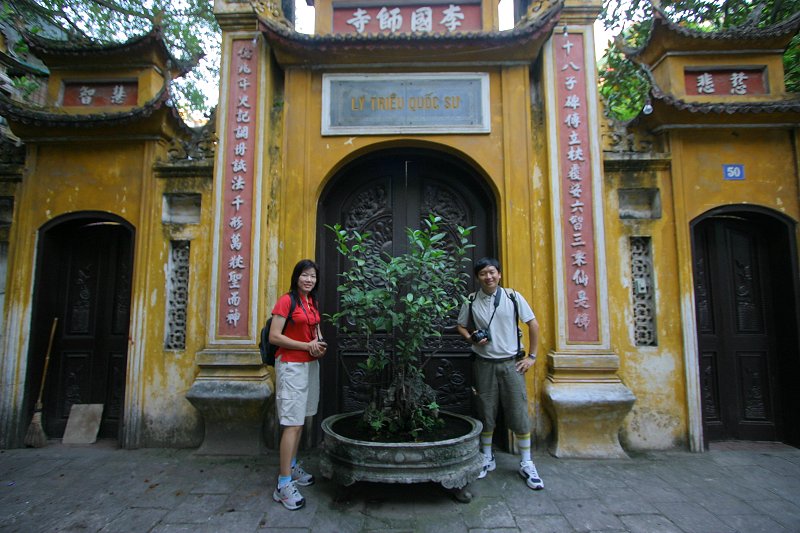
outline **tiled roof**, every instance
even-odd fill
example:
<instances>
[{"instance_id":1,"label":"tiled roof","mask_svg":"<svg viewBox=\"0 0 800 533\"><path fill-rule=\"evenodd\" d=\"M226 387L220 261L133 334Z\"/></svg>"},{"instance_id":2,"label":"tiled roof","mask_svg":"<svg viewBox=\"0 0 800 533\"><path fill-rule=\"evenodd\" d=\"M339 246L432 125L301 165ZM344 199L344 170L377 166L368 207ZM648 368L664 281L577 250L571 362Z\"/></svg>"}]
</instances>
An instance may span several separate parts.
<instances>
[{"instance_id":1,"label":"tiled roof","mask_svg":"<svg viewBox=\"0 0 800 533\"><path fill-rule=\"evenodd\" d=\"M149 33L134 37L127 41L118 43L104 43L86 40L61 40L44 38L30 33L25 33L23 37L33 53L47 63L54 58L63 58L110 57L118 56L127 59L137 52L143 52L150 48L154 48L165 64L175 69L174 77L179 77L190 71L196 61L181 61L174 57L168 49L164 41L163 29L159 26L154 26Z\"/></svg>"},{"instance_id":2,"label":"tiled roof","mask_svg":"<svg viewBox=\"0 0 800 533\"><path fill-rule=\"evenodd\" d=\"M170 97L169 87L166 83L163 88L150 100L140 107L135 107L129 110L112 113L68 114L62 110L57 111L52 108L38 108L27 106L0 94L0 114L7 118L9 122L39 127L94 128L108 126L116 126L133 123L150 117L154 112L165 108L169 110L169 114L176 123L179 128L187 132L191 131L172 104Z\"/></svg>"},{"instance_id":3,"label":"tiled roof","mask_svg":"<svg viewBox=\"0 0 800 533\"><path fill-rule=\"evenodd\" d=\"M331 64L340 65L355 64L396 63L481 62L509 63L530 60L537 56L542 45L557 22L560 13L564 6L564 0L546 0L538 9L529 11L511 31L471 32L447 34L335 34L313 35L302 34L273 18L259 16L261 31L272 47L280 63L292 65L303 64L312 65Z\"/></svg>"},{"instance_id":4,"label":"tiled roof","mask_svg":"<svg viewBox=\"0 0 800 533\"><path fill-rule=\"evenodd\" d=\"M654 15L653 26L644 44L638 48L628 48L618 39L618 47L631 59L641 64L653 65L665 52L695 51L699 50L727 52L733 50L784 50L800 29L800 11L782 21L767 27L756 27L755 22L759 11L755 11L749 20L740 26L726 28L716 31L704 31L685 27L673 22L658 4L653 3Z\"/></svg>"},{"instance_id":5,"label":"tiled roof","mask_svg":"<svg viewBox=\"0 0 800 533\"><path fill-rule=\"evenodd\" d=\"M642 66L651 83L650 101L654 111L651 116L640 113L638 120L661 126L684 124L724 124L730 115L737 115L736 124L749 124L758 123L763 124L786 123L786 122L800 124L800 94L794 94L770 100L742 100L707 102L686 100L665 92L657 85L649 68Z\"/></svg>"}]
</instances>

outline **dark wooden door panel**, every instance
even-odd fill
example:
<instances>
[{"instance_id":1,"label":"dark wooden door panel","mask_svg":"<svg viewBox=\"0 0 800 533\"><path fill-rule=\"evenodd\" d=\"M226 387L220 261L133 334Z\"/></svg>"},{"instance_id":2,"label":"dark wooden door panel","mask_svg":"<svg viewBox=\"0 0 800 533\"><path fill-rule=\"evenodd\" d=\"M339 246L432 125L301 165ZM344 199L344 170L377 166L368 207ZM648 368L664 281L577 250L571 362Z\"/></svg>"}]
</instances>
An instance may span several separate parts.
<instances>
[{"instance_id":1,"label":"dark wooden door panel","mask_svg":"<svg viewBox=\"0 0 800 533\"><path fill-rule=\"evenodd\" d=\"M321 204L320 219L323 224L341 223L346 229L373 233L375 243L373 253L395 255L406 250L405 227L418 227L422 218L432 211L442 216L452 229L451 238L455 239L454 225L477 226L472 242L477 246L471 252L473 259L486 255L494 255L492 230L494 217L491 198L473 171L453 160L427 152L387 153L358 162L339 177ZM321 416L362 409L368 401L364 372L357 366L365 359L366 341L353 336L341 339L330 325L326 323L324 333L329 343L329 357L323 359ZM469 358L469 347L455 331L456 315L447 323L444 338L425 366L426 378L438 393L438 402L445 409L469 415L473 409L471 365ZM338 303L336 287L337 274L347 268L344 259L337 253L329 230L320 231L318 257L324 270L321 304L325 313L335 313ZM378 334L369 341L380 345L385 342L386 336Z\"/></svg>"},{"instance_id":2,"label":"dark wooden door panel","mask_svg":"<svg viewBox=\"0 0 800 533\"><path fill-rule=\"evenodd\" d=\"M695 229L694 249L695 289L705 440L741 439L754 440L774 440L779 436L774 407L777 392L773 390L771 374L776 367L775 332L770 329L773 313L771 287L769 280L769 258L766 245L767 237L759 226L733 217L709 219Z\"/></svg>"},{"instance_id":3,"label":"dark wooden door panel","mask_svg":"<svg viewBox=\"0 0 800 533\"><path fill-rule=\"evenodd\" d=\"M100 437L117 438L124 396L131 284L132 242L130 230L120 224L88 220L75 220L52 229L43 241L42 261L48 265L58 265L56 269L42 266L41 272L51 274L37 280L39 294L35 329L41 330L46 317L59 316L61 320L54 342L45 396L45 430L50 437L63 436L72 405L93 403L105 405L99 433Z\"/></svg>"}]
</instances>

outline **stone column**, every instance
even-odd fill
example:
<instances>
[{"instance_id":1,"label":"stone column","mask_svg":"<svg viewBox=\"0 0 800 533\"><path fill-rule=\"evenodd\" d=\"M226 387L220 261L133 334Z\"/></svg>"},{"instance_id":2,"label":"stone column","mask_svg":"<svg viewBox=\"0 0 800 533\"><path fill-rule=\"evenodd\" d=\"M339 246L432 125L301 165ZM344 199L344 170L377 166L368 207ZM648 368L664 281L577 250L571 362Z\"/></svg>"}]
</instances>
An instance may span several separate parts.
<instances>
[{"instance_id":1,"label":"stone column","mask_svg":"<svg viewBox=\"0 0 800 533\"><path fill-rule=\"evenodd\" d=\"M593 23L601 8L600 2L567 0L562 16L544 50L544 71L551 194L553 217L555 316L557 328L556 349L548 355L548 373L543 392L543 404L553 419L555 436L551 452L558 457L585 457L604 458L627 457L620 445L618 434L622 421L633 406L636 397L618 378L619 358L611 349L610 341L602 194L602 174L597 82L595 65Z\"/></svg>"},{"instance_id":2,"label":"stone column","mask_svg":"<svg viewBox=\"0 0 800 533\"><path fill-rule=\"evenodd\" d=\"M223 30L220 98L217 115L219 141L216 152L214 183L214 229L210 295L206 348L196 354L197 376L186 397L200 412L205 422L205 437L197 453L248 455L261 453L265 449L263 428L268 402L274 391L274 379L271 370L262 365L257 344L263 320L258 313L261 277L262 179L264 135L267 130L265 106L269 54L263 41L258 38L257 17L249 2L215 0L215 14Z\"/></svg>"}]
</instances>

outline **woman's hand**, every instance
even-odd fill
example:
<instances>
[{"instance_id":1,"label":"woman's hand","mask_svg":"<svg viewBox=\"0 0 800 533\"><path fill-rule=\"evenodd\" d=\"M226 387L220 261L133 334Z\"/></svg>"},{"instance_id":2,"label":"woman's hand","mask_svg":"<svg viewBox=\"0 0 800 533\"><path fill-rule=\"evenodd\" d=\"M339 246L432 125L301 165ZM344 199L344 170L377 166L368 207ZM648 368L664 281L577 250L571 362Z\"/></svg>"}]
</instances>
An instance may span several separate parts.
<instances>
[{"instance_id":1,"label":"woman's hand","mask_svg":"<svg viewBox=\"0 0 800 533\"><path fill-rule=\"evenodd\" d=\"M325 355L327 348L327 344L325 341L321 341L316 338L308 343L308 350L310 355L315 358L320 358Z\"/></svg>"}]
</instances>

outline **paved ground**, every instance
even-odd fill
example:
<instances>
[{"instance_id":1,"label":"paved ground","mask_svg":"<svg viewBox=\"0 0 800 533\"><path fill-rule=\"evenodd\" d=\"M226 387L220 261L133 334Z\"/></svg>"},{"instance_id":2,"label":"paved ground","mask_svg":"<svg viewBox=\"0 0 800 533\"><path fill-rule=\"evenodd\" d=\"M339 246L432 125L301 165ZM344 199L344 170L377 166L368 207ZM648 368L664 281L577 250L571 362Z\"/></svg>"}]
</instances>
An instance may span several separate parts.
<instances>
[{"instance_id":1,"label":"paved ground","mask_svg":"<svg viewBox=\"0 0 800 533\"><path fill-rule=\"evenodd\" d=\"M44 448L0 451L0 531L37 532L65 531L84 532L279 532L283 533L416 532L452 533L461 532L668 532L753 533L800 532L800 450L779 444L716 446L708 453L668 452L637 454L629 460L564 460L541 453L534 457L546 486L545 491L531 492L517 474L515 457L498 453L498 470L471 486L475 499L469 504L457 503L437 485L386 485L359 483L346 490L320 478L314 486L302 489L308 503L304 509L290 513L271 500L278 459L272 454L254 458L201 457L188 450L148 449L131 451L117 449L108 442L74 448L53 440ZM314 472L317 451L304 454L304 466Z\"/></svg>"}]
</instances>

